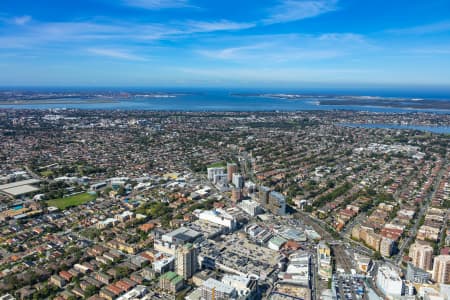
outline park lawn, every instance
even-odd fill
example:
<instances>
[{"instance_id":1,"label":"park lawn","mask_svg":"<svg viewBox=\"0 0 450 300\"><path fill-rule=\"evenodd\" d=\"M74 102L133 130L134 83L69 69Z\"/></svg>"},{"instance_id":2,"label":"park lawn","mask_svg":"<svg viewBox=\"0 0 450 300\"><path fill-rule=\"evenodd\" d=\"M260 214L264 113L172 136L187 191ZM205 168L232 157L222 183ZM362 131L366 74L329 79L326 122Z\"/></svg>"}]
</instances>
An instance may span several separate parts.
<instances>
[{"instance_id":1,"label":"park lawn","mask_svg":"<svg viewBox=\"0 0 450 300\"><path fill-rule=\"evenodd\" d=\"M53 171L49 170L44 171L40 172L40 175L47 178L51 176L52 174L53 176Z\"/></svg>"},{"instance_id":2,"label":"park lawn","mask_svg":"<svg viewBox=\"0 0 450 300\"><path fill-rule=\"evenodd\" d=\"M222 167L226 167L226 162L222 161L218 161L220 162L216 162L211 164L206 167L208 168L213 168Z\"/></svg>"},{"instance_id":3,"label":"park lawn","mask_svg":"<svg viewBox=\"0 0 450 300\"><path fill-rule=\"evenodd\" d=\"M91 194L87 193L82 193L80 194L79 194L63 198L55 199L46 201L47 205L49 206L53 206L58 208L61 210L63 210L70 207L81 205L96 199L96 195Z\"/></svg>"}]
</instances>

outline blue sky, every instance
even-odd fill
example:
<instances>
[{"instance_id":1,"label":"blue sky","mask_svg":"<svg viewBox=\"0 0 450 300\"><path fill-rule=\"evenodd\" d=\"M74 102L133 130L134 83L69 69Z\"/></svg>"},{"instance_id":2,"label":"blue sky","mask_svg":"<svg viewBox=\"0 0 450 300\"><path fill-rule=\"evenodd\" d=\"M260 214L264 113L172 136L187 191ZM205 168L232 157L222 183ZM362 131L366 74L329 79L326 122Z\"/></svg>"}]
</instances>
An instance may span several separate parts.
<instances>
[{"instance_id":1,"label":"blue sky","mask_svg":"<svg viewBox=\"0 0 450 300\"><path fill-rule=\"evenodd\" d=\"M228 1L200 0L1 0L0 8L0 86L124 86L181 87L311 87L365 86L442 87L450 86L450 0L444 0L254 0Z\"/></svg>"}]
</instances>

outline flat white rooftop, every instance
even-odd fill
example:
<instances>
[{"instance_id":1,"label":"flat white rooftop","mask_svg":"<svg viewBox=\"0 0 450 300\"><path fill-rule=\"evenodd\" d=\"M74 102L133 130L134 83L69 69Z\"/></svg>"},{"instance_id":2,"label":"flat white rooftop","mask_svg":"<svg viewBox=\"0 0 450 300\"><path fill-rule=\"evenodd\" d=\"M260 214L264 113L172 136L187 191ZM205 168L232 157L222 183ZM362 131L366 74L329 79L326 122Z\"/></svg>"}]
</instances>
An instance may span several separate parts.
<instances>
[{"instance_id":1,"label":"flat white rooftop","mask_svg":"<svg viewBox=\"0 0 450 300\"><path fill-rule=\"evenodd\" d=\"M11 187L13 188L3 189L2 191L13 196L18 196L26 194L33 192L40 190L39 189L33 186L29 185L21 185L23 186Z\"/></svg>"},{"instance_id":2,"label":"flat white rooftop","mask_svg":"<svg viewBox=\"0 0 450 300\"><path fill-rule=\"evenodd\" d=\"M40 182L40 180L36 179L27 179L29 180L24 180L10 183L6 184L0 185L0 190L3 190L12 188L25 185L30 185L35 184Z\"/></svg>"}]
</instances>

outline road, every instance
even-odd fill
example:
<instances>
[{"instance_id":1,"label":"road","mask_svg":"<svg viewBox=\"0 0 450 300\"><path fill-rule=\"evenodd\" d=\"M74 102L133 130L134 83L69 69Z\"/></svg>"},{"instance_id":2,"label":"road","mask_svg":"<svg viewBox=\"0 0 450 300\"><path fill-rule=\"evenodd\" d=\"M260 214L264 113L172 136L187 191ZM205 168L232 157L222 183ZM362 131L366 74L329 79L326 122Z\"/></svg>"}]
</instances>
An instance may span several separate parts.
<instances>
[{"instance_id":1,"label":"road","mask_svg":"<svg viewBox=\"0 0 450 300\"><path fill-rule=\"evenodd\" d=\"M24 166L25 170L32 176L32 178L36 179L41 180L41 177L32 171L30 167L29 169L29 166Z\"/></svg>"},{"instance_id":2,"label":"road","mask_svg":"<svg viewBox=\"0 0 450 300\"><path fill-rule=\"evenodd\" d=\"M413 227L410 232L410 233L406 239L402 244L397 254L396 255L396 262L398 265L401 264L403 254L406 248L410 243L411 239L415 238L419 225L421 219L427 210L429 206L429 199L426 204L422 206L417 217L416 219L415 217L415 222Z\"/></svg>"},{"instance_id":3,"label":"road","mask_svg":"<svg viewBox=\"0 0 450 300\"><path fill-rule=\"evenodd\" d=\"M445 161L439 173L434 182L432 190L427 196L426 199L425 204L421 206L419 213L415 219L414 225L410 231L410 233L400 247L398 252L395 257L397 265L401 265L403 254L406 248L411 242L411 240L415 238L418 228L420 224L420 221L424 215L427 211L431 201L435 194L442 178L447 169L446 166L447 161Z\"/></svg>"},{"instance_id":4,"label":"road","mask_svg":"<svg viewBox=\"0 0 450 300\"><path fill-rule=\"evenodd\" d=\"M381 290L378 289L375 283L376 281L376 275L378 271L378 263L374 262L374 265L370 274L371 274L372 278L370 278L365 281L368 286L381 298L379 299L384 299L384 295Z\"/></svg>"}]
</instances>

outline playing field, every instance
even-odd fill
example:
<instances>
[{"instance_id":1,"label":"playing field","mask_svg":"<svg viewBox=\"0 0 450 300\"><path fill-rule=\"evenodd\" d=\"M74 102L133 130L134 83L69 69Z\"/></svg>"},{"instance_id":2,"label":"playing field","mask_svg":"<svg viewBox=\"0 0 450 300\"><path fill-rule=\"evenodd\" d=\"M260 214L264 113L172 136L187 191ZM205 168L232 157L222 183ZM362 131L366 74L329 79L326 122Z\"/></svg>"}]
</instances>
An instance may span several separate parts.
<instances>
[{"instance_id":1,"label":"playing field","mask_svg":"<svg viewBox=\"0 0 450 300\"><path fill-rule=\"evenodd\" d=\"M88 193L81 193L83 194L79 194L63 198L55 199L46 201L46 202L48 206L53 206L58 208L61 210L71 207L80 205L91 201L96 199L96 196Z\"/></svg>"},{"instance_id":2,"label":"playing field","mask_svg":"<svg viewBox=\"0 0 450 300\"><path fill-rule=\"evenodd\" d=\"M222 161L218 162L216 162L211 164L206 167L209 168L213 168L224 167L225 169L226 165L226 162Z\"/></svg>"}]
</instances>

